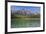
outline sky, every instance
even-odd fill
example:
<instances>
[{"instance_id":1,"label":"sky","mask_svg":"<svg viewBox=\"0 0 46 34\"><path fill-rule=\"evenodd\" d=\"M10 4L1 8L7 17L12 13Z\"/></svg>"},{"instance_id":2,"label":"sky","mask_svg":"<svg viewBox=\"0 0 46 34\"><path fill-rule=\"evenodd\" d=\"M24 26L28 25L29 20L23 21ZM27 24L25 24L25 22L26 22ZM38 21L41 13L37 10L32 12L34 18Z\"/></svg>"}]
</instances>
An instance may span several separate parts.
<instances>
[{"instance_id":1,"label":"sky","mask_svg":"<svg viewBox=\"0 0 46 34\"><path fill-rule=\"evenodd\" d=\"M13 6L15 5L11 6L11 9L13 12L17 10L29 10L33 13L37 13L36 12L40 13L40 7L32 6Z\"/></svg>"}]
</instances>

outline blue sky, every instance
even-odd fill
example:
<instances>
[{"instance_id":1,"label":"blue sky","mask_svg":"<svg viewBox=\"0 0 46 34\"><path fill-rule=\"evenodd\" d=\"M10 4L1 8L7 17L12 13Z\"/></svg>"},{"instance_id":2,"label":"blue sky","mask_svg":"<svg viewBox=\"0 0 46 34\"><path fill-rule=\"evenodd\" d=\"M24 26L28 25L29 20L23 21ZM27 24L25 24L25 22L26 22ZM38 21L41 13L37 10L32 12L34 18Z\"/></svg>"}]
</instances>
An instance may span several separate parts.
<instances>
[{"instance_id":1,"label":"blue sky","mask_svg":"<svg viewBox=\"0 0 46 34\"><path fill-rule=\"evenodd\" d=\"M36 13L36 12L40 13L40 7L32 6L13 6L15 5L11 6L11 9L13 12L17 10L23 10L23 9L32 11L32 13Z\"/></svg>"}]
</instances>

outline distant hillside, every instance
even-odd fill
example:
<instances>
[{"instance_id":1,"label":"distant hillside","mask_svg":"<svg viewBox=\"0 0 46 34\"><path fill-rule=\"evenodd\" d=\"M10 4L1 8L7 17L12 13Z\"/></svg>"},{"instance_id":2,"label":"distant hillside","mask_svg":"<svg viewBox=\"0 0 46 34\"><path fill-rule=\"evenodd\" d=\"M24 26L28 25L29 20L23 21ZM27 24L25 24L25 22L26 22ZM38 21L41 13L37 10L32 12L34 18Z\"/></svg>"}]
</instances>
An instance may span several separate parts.
<instances>
[{"instance_id":1,"label":"distant hillside","mask_svg":"<svg viewBox=\"0 0 46 34\"><path fill-rule=\"evenodd\" d=\"M40 18L40 14L39 13L35 13L35 14L28 10L17 10L16 12L15 10L13 14L11 11L11 15L12 17L21 16L30 16L32 18Z\"/></svg>"},{"instance_id":2,"label":"distant hillside","mask_svg":"<svg viewBox=\"0 0 46 34\"><path fill-rule=\"evenodd\" d=\"M30 15L31 13L31 11L27 10L18 10L14 12L14 14L18 14L25 15Z\"/></svg>"}]
</instances>

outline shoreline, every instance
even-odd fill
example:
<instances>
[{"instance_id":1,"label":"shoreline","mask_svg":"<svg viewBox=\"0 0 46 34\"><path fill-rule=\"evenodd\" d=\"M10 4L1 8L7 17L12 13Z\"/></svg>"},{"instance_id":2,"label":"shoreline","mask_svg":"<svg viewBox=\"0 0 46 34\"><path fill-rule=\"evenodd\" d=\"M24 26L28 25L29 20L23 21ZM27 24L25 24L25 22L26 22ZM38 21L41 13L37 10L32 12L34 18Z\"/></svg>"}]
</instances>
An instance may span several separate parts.
<instances>
[{"instance_id":1,"label":"shoreline","mask_svg":"<svg viewBox=\"0 0 46 34\"><path fill-rule=\"evenodd\" d=\"M40 18L13 18L11 19L20 20L40 20Z\"/></svg>"}]
</instances>

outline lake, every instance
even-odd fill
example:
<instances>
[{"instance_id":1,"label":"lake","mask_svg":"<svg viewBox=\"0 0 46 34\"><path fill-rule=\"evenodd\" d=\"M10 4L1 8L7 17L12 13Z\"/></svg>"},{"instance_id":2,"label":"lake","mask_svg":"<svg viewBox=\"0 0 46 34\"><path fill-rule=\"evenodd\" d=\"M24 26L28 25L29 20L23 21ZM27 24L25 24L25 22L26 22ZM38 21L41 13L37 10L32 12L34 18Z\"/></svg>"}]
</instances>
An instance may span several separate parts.
<instances>
[{"instance_id":1,"label":"lake","mask_svg":"<svg viewBox=\"0 0 46 34\"><path fill-rule=\"evenodd\" d=\"M21 28L32 27L40 27L40 19L39 18L35 18L31 19L30 18L26 19L22 18L21 19L19 18L12 18L11 21L11 28Z\"/></svg>"}]
</instances>

